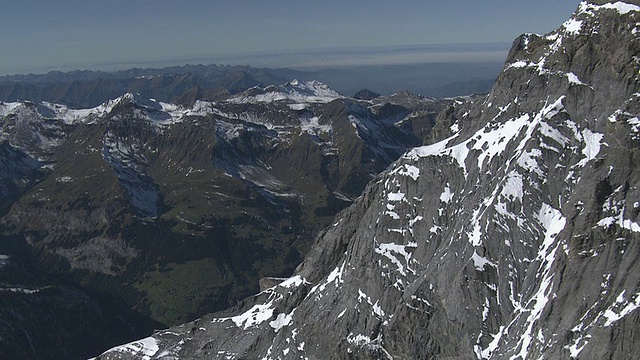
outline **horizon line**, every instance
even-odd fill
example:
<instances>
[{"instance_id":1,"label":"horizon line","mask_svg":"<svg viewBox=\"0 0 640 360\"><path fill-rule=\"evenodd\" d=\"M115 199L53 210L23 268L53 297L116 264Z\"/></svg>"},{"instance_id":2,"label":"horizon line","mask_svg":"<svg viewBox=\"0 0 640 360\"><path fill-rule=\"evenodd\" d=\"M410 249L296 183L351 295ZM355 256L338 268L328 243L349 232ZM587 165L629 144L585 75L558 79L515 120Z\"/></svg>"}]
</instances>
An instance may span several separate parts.
<instances>
[{"instance_id":1,"label":"horizon line","mask_svg":"<svg viewBox=\"0 0 640 360\"><path fill-rule=\"evenodd\" d=\"M0 77L43 75L53 72L67 73L77 71L90 71L111 73L133 69L161 69L169 67L210 65L227 66L248 66L258 68L267 68L316 69L352 66L399 65L436 63L483 62L503 61L511 43L503 42L488 42L484 43L442 43L340 47L311 48L295 50L280 50L202 55L164 59L128 60L112 61L90 64L62 64L30 69L20 69L0 70ZM453 55L469 54L470 58L461 58Z\"/></svg>"}]
</instances>

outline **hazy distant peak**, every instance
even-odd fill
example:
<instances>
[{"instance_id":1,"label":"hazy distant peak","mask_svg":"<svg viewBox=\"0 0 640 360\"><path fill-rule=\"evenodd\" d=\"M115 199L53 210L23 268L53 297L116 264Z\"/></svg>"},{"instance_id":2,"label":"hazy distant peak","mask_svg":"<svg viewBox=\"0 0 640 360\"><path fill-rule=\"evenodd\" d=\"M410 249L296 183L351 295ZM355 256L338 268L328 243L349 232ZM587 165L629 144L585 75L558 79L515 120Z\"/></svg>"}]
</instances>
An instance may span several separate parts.
<instances>
[{"instance_id":1,"label":"hazy distant peak","mask_svg":"<svg viewBox=\"0 0 640 360\"><path fill-rule=\"evenodd\" d=\"M381 96L381 95L368 89L362 89L353 95L354 100L355 99L362 100L372 100L376 98Z\"/></svg>"},{"instance_id":2,"label":"hazy distant peak","mask_svg":"<svg viewBox=\"0 0 640 360\"><path fill-rule=\"evenodd\" d=\"M145 108L157 110L162 110L162 105L154 99L148 99L140 95L139 93L128 92L113 101L118 104L127 103L131 103Z\"/></svg>"}]
</instances>

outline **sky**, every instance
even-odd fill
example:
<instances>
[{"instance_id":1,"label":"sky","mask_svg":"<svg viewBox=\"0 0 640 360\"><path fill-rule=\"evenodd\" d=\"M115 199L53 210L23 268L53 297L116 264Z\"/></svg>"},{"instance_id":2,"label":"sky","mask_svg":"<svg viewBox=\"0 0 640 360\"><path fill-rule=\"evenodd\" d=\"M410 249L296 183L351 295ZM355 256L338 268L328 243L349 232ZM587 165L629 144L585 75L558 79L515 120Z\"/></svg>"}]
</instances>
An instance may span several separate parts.
<instances>
[{"instance_id":1,"label":"sky","mask_svg":"<svg viewBox=\"0 0 640 360\"><path fill-rule=\"evenodd\" d=\"M137 66L142 67L164 64L178 65L184 63L224 61L228 64L253 61L259 64L267 53L274 63L286 58L301 65L311 57L295 57L301 53L321 53L325 54L356 49L388 49L418 46L433 49L435 44L503 44L507 47L518 35L528 32L546 33L560 26L578 6L579 0L452 0L446 1L424 0L325 0L321 1L287 0L260 1L256 0L170 0L112 0L108 1L82 0L23 0L6 2L2 6L3 17L0 23L0 74L41 73L52 70L93 69L107 70ZM412 61L408 55L399 60L392 57L380 61ZM422 59L415 54L417 61L426 61L434 56Z\"/></svg>"}]
</instances>

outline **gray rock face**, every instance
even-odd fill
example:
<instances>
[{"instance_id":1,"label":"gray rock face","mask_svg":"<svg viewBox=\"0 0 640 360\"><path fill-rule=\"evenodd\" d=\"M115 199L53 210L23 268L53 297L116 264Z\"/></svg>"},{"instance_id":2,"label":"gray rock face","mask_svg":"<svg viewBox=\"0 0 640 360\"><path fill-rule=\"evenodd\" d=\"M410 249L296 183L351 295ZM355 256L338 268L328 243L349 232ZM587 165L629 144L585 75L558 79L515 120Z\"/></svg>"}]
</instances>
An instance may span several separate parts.
<instances>
[{"instance_id":1,"label":"gray rock face","mask_svg":"<svg viewBox=\"0 0 640 360\"><path fill-rule=\"evenodd\" d=\"M380 176L325 230L292 278L249 299L228 312L210 315L105 353L100 359L146 358L349 359L531 359L539 358L632 359L640 355L640 190L639 151L640 147L639 2L583 2L571 19L549 35L524 35L516 40L492 93L469 104L455 104L440 114L433 132L435 143L409 151Z\"/></svg>"}]
</instances>

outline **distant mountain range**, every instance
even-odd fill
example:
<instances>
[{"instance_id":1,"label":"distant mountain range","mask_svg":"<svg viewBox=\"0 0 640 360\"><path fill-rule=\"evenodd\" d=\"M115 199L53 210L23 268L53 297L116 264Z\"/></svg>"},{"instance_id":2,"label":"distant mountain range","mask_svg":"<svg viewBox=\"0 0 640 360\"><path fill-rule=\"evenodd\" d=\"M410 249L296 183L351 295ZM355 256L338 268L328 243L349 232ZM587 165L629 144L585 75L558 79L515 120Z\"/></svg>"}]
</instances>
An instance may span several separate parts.
<instances>
[{"instance_id":1,"label":"distant mountain range","mask_svg":"<svg viewBox=\"0 0 640 360\"><path fill-rule=\"evenodd\" d=\"M188 105L193 104L197 100L217 100L242 91L254 86L263 86L282 83L293 78L294 71L286 70L257 69L249 67L235 66L198 65L155 69L132 69L118 72L76 71L67 73L53 72L41 75L21 75L0 77L0 101L13 101L26 100L36 102L45 101L65 104L72 107L83 108L93 107L128 92L137 93L146 98L152 98L162 101Z\"/></svg>"},{"instance_id":2,"label":"distant mountain range","mask_svg":"<svg viewBox=\"0 0 640 360\"><path fill-rule=\"evenodd\" d=\"M37 102L45 101L65 104L77 108L93 107L128 92L137 93L144 97L184 105L192 105L197 100L213 101L223 99L255 86L278 85L295 78L303 81L318 80L349 96L364 87L385 95L405 90L422 95L436 97L448 97L489 92L502 63L442 63L399 65L373 65L342 67L320 70L306 70L256 68L245 66L189 65L159 69L133 69L112 72L92 71L51 72L38 75L14 75L0 77L0 101L10 102L23 100Z\"/></svg>"}]
</instances>

